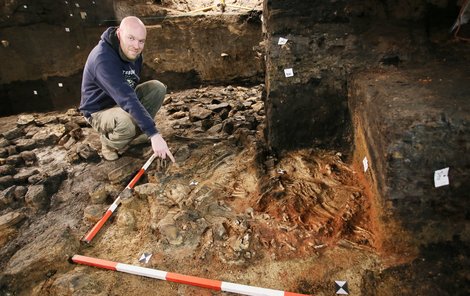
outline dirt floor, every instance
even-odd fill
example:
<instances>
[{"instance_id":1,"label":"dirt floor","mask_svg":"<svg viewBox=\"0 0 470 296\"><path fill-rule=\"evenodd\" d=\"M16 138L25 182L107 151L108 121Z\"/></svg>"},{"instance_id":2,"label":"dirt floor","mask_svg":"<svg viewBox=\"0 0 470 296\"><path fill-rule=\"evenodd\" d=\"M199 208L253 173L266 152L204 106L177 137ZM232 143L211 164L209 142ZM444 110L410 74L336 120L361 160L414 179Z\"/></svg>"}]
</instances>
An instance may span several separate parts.
<instances>
[{"instance_id":1,"label":"dirt floor","mask_svg":"<svg viewBox=\"0 0 470 296\"><path fill-rule=\"evenodd\" d=\"M140 295L158 290L160 295L229 295L224 293L71 264L67 258L77 254L190 275L262 287L316 295L331 295L334 291L334 280L347 280L351 291L360 292L362 275L368 270L378 271L383 268L379 254L380 240L374 231L374 211L355 171L343 161L346 156L338 152L306 149L275 157L265 148L263 138L263 104L261 97L262 86L250 88L229 86L194 89L168 95L157 119L159 129L168 141L177 160L177 164L155 161L135 188L131 197L125 200L90 245L80 244L80 240L102 215L149 155L149 146L145 144L131 147L117 162L102 161L96 153L101 150L98 137L75 110L59 113L24 115L1 118L1 133L11 134L12 130L22 130L17 138L10 140L10 147L26 139L37 139L33 150L37 160L23 164L17 170L11 186L27 188L27 193L18 196L1 211L2 217L16 212L20 217L5 224L1 252L1 292L11 295ZM57 169L63 170L60 187L52 194L50 178ZM45 130L57 135L54 140L39 142L40 133ZM36 197L31 191L41 183L45 184L45 193ZM147 264L137 261L143 253L152 253L151 259ZM18 176L24 172L31 175L20 183ZM1 161L5 167L12 155Z\"/></svg>"}]
</instances>

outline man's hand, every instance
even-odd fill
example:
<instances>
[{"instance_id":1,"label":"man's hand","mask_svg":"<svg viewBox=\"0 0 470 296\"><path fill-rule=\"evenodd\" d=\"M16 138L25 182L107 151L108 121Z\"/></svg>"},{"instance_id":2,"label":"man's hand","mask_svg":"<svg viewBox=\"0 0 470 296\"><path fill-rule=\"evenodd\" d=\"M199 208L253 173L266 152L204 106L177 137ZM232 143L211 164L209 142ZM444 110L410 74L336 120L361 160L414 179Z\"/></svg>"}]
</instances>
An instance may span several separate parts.
<instances>
[{"instance_id":1,"label":"man's hand","mask_svg":"<svg viewBox=\"0 0 470 296\"><path fill-rule=\"evenodd\" d=\"M162 158L160 159L165 159L167 155L171 160L174 164L175 163L175 159L169 149L166 142L165 141L159 133L154 135L150 138L152 146L153 151L156 156Z\"/></svg>"}]
</instances>

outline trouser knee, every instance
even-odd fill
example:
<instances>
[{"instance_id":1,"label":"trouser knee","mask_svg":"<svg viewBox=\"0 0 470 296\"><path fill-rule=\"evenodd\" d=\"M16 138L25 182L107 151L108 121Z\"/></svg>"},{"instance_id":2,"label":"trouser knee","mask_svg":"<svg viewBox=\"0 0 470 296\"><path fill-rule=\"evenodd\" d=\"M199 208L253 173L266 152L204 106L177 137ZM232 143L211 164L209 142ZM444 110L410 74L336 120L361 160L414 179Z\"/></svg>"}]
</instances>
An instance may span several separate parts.
<instances>
[{"instance_id":1,"label":"trouser knee","mask_svg":"<svg viewBox=\"0 0 470 296\"><path fill-rule=\"evenodd\" d=\"M116 107L93 114L93 125L96 130L101 133L101 141L108 146L117 149L121 149L131 141L136 136L136 125L129 114L120 108Z\"/></svg>"},{"instance_id":2,"label":"trouser knee","mask_svg":"<svg viewBox=\"0 0 470 296\"><path fill-rule=\"evenodd\" d=\"M153 118L156 114L161 107L163 103L164 98L166 94L167 88L163 83L157 80L151 80L144 83L138 85L135 90L138 97L142 104Z\"/></svg>"}]
</instances>

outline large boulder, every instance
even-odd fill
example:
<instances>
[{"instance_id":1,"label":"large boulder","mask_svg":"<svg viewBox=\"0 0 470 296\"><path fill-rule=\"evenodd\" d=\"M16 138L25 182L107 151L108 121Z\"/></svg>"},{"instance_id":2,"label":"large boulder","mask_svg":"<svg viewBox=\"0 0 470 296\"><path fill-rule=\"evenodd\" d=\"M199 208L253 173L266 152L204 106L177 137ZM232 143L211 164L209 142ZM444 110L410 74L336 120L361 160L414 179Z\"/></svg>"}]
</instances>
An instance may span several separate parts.
<instances>
[{"instance_id":1,"label":"large boulder","mask_svg":"<svg viewBox=\"0 0 470 296\"><path fill-rule=\"evenodd\" d=\"M51 222L56 226L47 228L45 231L32 238L31 242L20 249L12 256L6 265L3 275L12 289L26 289L25 285L31 285L44 279L49 275L58 271L62 272L69 267L68 258L76 253L80 247L79 240L72 233L69 227L56 222ZM26 283L24 279L29 279Z\"/></svg>"}]
</instances>

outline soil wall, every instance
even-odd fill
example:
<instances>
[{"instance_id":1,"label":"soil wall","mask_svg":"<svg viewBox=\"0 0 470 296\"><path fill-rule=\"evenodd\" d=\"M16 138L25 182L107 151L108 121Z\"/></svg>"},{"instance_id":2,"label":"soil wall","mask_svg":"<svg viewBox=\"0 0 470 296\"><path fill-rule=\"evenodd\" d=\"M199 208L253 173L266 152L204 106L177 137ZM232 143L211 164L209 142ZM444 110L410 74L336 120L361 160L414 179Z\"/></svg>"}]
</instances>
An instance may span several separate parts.
<instances>
[{"instance_id":1,"label":"soil wall","mask_svg":"<svg viewBox=\"0 0 470 296\"><path fill-rule=\"evenodd\" d=\"M458 11L457 6L448 0L433 4L422 1L363 1L359 2L343 1L292 1L269 0L264 2L264 19L266 51L267 120L268 124L267 135L268 142L273 149L280 150L313 145L320 146L337 147L351 141L350 135L350 121L347 100L347 93L349 76L358 70L392 65L397 66L412 62L420 63L425 62L429 52L429 45L432 38L441 38L439 31L444 23L447 31ZM285 45L279 44L279 38L289 39ZM286 77L285 70L292 69L293 76Z\"/></svg>"}]
</instances>

